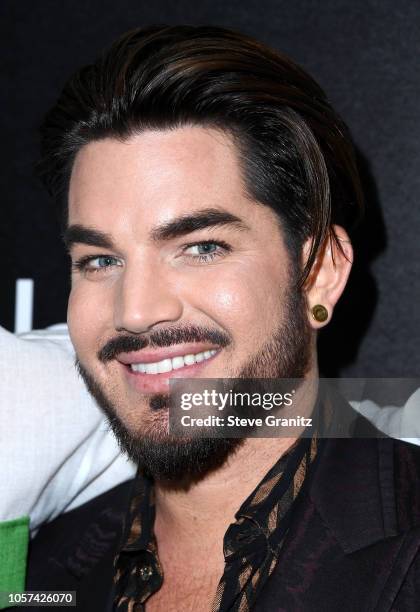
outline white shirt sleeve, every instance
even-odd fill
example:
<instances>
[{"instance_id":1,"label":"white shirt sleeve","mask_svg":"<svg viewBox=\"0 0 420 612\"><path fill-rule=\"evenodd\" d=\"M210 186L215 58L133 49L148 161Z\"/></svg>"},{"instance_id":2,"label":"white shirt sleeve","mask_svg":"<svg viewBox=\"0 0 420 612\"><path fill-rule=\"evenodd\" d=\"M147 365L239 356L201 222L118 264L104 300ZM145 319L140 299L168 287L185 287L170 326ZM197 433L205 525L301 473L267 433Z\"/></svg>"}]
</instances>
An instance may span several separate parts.
<instances>
[{"instance_id":1,"label":"white shirt sleeve","mask_svg":"<svg viewBox=\"0 0 420 612\"><path fill-rule=\"evenodd\" d=\"M381 431L394 438L409 442L413 444L420 445L420 387L410 396L405 404L401 407L391 406L380 407L371 400L364 400L360 402L350 402L354 408L369 420Z\"/></svg>"},{"instance_id":2,"label":"white shirt sleeve","mask_svg":"<svg viewBox=\"0 0 420 612\"><path fill-rule=\"evenodd\" d=\"M0 522L29 514L32 534L43 523L82 504L134 475L135 467L120 452L116 441L99 409L85 388L74 367L74 355L65 324L34 332L18 337L0 328L0 466ZM381 408L369 400L351 404L388 435L420 444L420 389L418 389L402 408L390 406Z\"/></svg>"},{"instance_id":3,"label":"white shirt sleeve","mask_svg":"<svg viewBox=\"0 0 420 612\"><path fill-rule=\"evenodd\" d=\"M65 324L17 337L0 327L0 466L0 522L26 515L30 515L30 526L32 533L42 524L100 494L134 475L135 467L120 452L118 445L101 412L85 388L74 367L74 355Z\"/></svg>"}]
</instances>

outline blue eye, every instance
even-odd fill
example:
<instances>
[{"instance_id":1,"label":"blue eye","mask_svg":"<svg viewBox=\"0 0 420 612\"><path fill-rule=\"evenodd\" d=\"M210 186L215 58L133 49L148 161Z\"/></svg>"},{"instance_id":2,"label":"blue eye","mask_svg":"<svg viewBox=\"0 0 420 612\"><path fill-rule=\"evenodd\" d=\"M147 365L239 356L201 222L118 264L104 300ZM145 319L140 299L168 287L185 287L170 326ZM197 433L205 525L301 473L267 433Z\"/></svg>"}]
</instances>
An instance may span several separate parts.
<instances>
[{"instance_id":1,"label":"blue eye","mask_svg":"<svg viewBox=\"0 0 420 612\"><path fill-rule=\"evenodd\" d=\"M191 246L188 250L190 250L192 255L206 255L211 254L217 251L218 247L219 246L215 243L199 243L199 244Z\"/></svg>"},{"instance_id":2,"label":"blue eye","mask_svg":"<svg viewBox=\"0 0 420 612\"><path fill-rule=\"evenodd\" d=\"M89 256L83 257L77 261L73 263L73 268L86 274L93 273L104 272L116 266L121 266L122 262L117 258L113 256L107 255L100 255L98 256Z\"/></svg>"},{"instance_id":3,"label":"blue eye","mask_svg":"<svg viewBox=\"0 0 420 612\"><path fill-rule=\"evenodd\" d=\"M183 251L185 256L195 263L209 263L216 259L224 256L232 250L230 246L224 242L218 241L202 241L185 246Z\"/></svg>"},{"instance_id":4,"label":"blue eye","mask_svg":"<svg viewBox=\"0 0 420 612\"><path fill-rule=\"evenodd\" d=\"M116 261L114 257L108 256L101 256L90 260L89 265L89 267L94 268L100 269L101 268L105 268L114 265ZM96 264L95 266L95 262L97 262Z\"/></svg>"}]
</instances>

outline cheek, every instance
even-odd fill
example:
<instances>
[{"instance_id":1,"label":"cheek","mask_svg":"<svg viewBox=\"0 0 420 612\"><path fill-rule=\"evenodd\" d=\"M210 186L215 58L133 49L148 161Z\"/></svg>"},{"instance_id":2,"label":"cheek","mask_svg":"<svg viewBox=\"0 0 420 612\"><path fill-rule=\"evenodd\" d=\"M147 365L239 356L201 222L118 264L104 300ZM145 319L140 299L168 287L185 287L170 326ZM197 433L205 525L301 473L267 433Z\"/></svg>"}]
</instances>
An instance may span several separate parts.
<instances>
[{"instance_id":1,"label":"cheek","mask_svg":"<svg viewBox=\"0 0 420 612\"><path fill-rule=\"evenodd\" d=\"M76 284L72 289L69 298L67 316L70 336L78 356L82 358L90 353L98 346L100 338L106 326L108 314L107 302L102 298L99 299L96 292L89 290L89 286L81 284Z\"/></svg>"},{"instance_id":2,"label":"cheek","mask_svg":"<svg viewBox=\"0 0 420 612\"><path fill-rule=\"evenodd\" d=\"M271 333L279 323L284 292L281 288L283 284L278 277L274 279L262 269L256 270L241 269L229 274L208 276L205 283L206 291L195 293L195 297L200 296L200 304L199 309L214 320L218 325L230 333L236 346L242 343L251 344L256 344L261 341L261 337Z\"/></svg>"}]
</instances>

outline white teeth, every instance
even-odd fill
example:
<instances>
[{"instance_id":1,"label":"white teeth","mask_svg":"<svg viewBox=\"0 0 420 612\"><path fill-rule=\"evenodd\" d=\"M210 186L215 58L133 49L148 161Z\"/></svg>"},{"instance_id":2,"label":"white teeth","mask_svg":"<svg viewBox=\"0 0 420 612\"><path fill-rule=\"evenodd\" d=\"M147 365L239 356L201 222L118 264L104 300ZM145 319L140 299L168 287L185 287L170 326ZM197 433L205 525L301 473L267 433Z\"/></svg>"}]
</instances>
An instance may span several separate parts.
<instances>
[{"instance_id":1,"label":"white teeth","mask_svg":"<svg viewBox=\"0 0 420 612\"><path fill-rule=\"evenodd\" d=\"M195 354L189 354L182 356L178 356L171 359L169 358L153 363L139 363L131 364L131 370L134 372L138 372L148 374L153 374L164 373L179 369L186 366L201 362L213 356L217 351L214 349Z\"/></svg>"},{"instance_id":2,"label":"white teeth","mask_svg":"<svg viewBox=\"0 0 420 612\"><path fill-rule=\"evenodd\" d=\"M183 356L179 356L172 359L172 368L174 369L178 369L184 367L184 360Z\"/></svg>"},{"instance_id":3,"label":"white teeth","mask_svg":"<svg viewBox=\"0 0 420 612\"><path fill-rule=\"evenodd\" d=\"M171 359L167 358L169 359L165 359L162 361L157 363L157 367L158 373L163 373L168 372L172 370L172 363Z\"/></svg>"},{"instance_id":4,"label":"white teeth","mask_svg":"<svg viewBox=\"0 0 420 612\"><path fill-rule=\"evenodd\" d=\"M196 362L195 355L193 354L187 354L189 355L185 355L183 358L185 365L191 365L195 363Z\"/></svg>"},{"instance_id":5,"label":"white teeth","mask_svg":"<svg viewBox=\"0 0 420 612\"><path fill-rule=\"evenodd\" d=\"M148 374L157 374L158 372L158 363L149 363L145 364L145 373Z\"/></svg>"}]
</instances>

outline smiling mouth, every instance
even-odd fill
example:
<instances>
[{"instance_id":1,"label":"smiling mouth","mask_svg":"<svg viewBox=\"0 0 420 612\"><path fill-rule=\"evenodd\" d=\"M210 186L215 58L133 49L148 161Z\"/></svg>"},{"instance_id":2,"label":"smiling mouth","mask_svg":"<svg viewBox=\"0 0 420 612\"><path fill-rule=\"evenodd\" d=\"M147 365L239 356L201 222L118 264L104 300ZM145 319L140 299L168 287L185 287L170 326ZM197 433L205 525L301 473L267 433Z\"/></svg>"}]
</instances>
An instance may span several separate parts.
<instances>
[{"instance_id":1,"label":"smiling mouth","mask_svg":"<svg viewBox=\"0 0 420 612\"><path fill-rule=\"evenodd\" d=\"M197 353L189 353L184 355L180 355L172 358L166 358L160 361L144 363L133 363L129 365L132 372L138 374L159 374L166 373L199 363L200 363L209 359L215 355L217 350L213 349Z\"/></svg>"}]
</instances>

